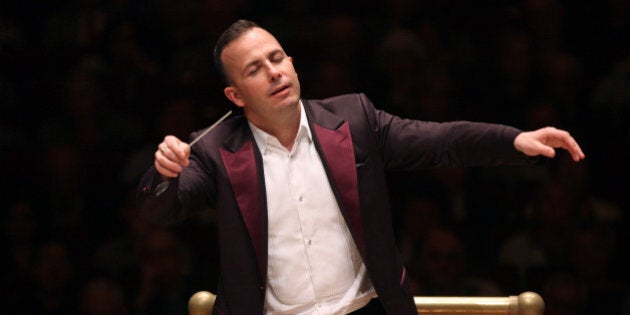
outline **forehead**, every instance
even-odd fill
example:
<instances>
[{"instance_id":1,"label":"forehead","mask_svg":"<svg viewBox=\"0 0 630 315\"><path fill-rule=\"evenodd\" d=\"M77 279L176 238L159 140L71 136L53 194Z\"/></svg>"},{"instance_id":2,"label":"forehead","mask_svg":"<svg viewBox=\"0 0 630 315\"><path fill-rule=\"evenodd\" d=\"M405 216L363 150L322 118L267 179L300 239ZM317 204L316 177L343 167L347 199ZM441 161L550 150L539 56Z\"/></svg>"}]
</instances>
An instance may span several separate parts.
<instances>
[{"instance_id":1,"label":"forehead","mask_svg":"<svg viewBox=\"0 0 630 315\"><path fill-rule=\"evenodd\" d=\"M258 58L263 58L269 53L276 50L282 50L281 46L275 37L268 32L260 28L253 28L242 35L227 45L225 47L221 55L224 63L234 66L242 65L241 63L246 64Z\"/></svg>"}]
</instances>

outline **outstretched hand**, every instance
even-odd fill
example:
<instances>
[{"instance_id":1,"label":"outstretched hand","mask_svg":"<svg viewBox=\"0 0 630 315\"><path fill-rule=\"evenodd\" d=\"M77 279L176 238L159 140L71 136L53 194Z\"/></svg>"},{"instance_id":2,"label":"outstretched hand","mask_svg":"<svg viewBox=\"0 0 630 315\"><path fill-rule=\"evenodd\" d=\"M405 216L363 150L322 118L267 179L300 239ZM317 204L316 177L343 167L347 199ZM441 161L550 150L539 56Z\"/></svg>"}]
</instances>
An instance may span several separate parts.
<instances>
[{"instance_id":1,"label":"outstretched hand","mask_svg":"<svg viewBox=\"0 0 630 315\"><path fill-rule=\"evenodd\" d=\"M566 131L554 128L555 127L546 127L534 131L524 132L520 133L514 140L514 145L517 150L520 151L529 156L533 156L542 155L551 158L555 157L555 148L562 148L568 151L571 155L573 160L577 162L585 158L585 156L580 147L573 137Z\"/></svg>"},{"instance_id":2,"label":"outstretched hand","mask_svg":"<svg viewBox=\"0 0 630 315\"><path fill-rule=\"evenodd\" d=\"M183 142L176 137L170 135L165 137L163 142L158 145L158 148L154 154L155 158L154 164L158 172L163 176L169 178L177 177L183 169L183 167L189 165L190 147L187 143Z\"/></svg>"}]
</instances>

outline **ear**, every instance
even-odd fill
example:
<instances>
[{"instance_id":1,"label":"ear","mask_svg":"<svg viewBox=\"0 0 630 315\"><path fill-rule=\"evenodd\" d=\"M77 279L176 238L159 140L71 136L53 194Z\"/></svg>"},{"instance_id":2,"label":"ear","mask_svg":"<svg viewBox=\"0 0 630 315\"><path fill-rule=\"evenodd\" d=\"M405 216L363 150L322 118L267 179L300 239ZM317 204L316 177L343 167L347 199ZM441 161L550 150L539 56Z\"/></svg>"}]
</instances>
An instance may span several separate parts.
<instances>
[{"instance_id":1,"label":"ear","mask_svg":"<svg viewBox=\"0 0 630 315\"><path fill-rule=\"evenodd\" d=\"M227 98L237 106L240 107L244 107L245 104L238 91L235 87L232 86L228 86L224 88L224 93Z\"/></svg>"},{"instance_id":2,"label":"ear","mask_svg":"<svg viewBox=\"0 0 630 315\"><path fill-rule=\"evenodd\" d=\"M294 69L295 75L299 77L299 75L298 75L296 70L295 72L295 66L293 57L289 56L287 56L291 64L291 65Z\"/></svg>"}]
</instances>

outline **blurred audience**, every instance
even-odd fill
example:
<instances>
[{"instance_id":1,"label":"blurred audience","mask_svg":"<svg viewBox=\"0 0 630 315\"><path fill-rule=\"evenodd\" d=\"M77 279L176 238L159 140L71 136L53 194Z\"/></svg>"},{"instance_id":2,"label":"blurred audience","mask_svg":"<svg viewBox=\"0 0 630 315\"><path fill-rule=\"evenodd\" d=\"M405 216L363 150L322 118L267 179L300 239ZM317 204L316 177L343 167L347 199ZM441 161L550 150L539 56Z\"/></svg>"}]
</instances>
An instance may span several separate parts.
<instances>
[{"instance_id":1,"label":"blurred audience","mask_svg":"<svg viewBox=\"0 0 630 315\"><path fill-rule=\"evenodd\" d=\"M65 242L51 239L42 242L36 250L33 262L29 271L29 278L25 284L11 289L4 298L6 299L4 304L11 314L33 314L66 315L78 314L78 287L80 283L80 274L76 267L75 257L71 254L72 250Z\"/></svg>"},{"instance_id":2,"label":"blurred audience","mask_svg":"<svg viewBox=\"0 0 630 315\"><path fill-rule=\"evenodd\" d=\"M505 239L498 253L498 263L501 268L505 268L512 271L518 283L515 288L519 290L527 288L540 288L546 273L558 269L567 264L567 253L572 235L576 227L578 211L576 203L576 196L572 195L564 186L556 181L552 181L540 188L539 195L531 206L531 217L522 231L516 231Z\"/></svg>"},{"instance_id":3,"label":"blurred audience","mask_svg":"<svg viewBox=\"0 0 630 315\"><path fill-rule=\"evenodd\" d=\"M3 296L7 296L12 289L19 288L29 281L30 275L34 262L41 231L40 223L34 208L35 206L29 201L20 199L8 205L3 213L3 226L1 242L2 251L0 257L2 274L0 291Z\"/></svg>"},{"instance_id":4,"label":"blurred audience","mask_svg":"<svg viewBox=\"0 0 630 315\"><path fill-rule=\"evenodd\" d=\"M618 265L618 256L623 250L623 245L618 244L618 232L608 226L592 223L584 223L574 234L569 251L569 269L585 288L584 307L590 314L604 313L609 314L622 314L623 300L628 298L630 287L619 275L624 273L627 266Z\"/></svg>"},{"instance_id":5,"label":"blurred audience","mask_svg":"<svg viewBox=\"0 0 630 315\"><path fill-rule=\"evenodd\" d=\"M449 169L403 176L393 172L389 175L399 241L418 295L512 295L535 289L545 298L548 314L619 314L630 311L627 246L628 202L628 137L630 5L628 1L576 2L553 0L495 1L438 1L190 0L128 1L78 0L59 3L9 1L0 5L0 96L4 108L0 120L0 138L9 186L2 194L2 302L15 314L185 314L187 299L194 291L211 289L217 286L215 235L211 208L201 220L183 223L181 229L157 229L137 220L133 193L139 176L151 164L154 147L167 132L186 139L191 131L205 127L232 107L222 94L223 83L214 70L210 50L223 28L239 17L258 21L276 33L294 60L307 98L322 98L341 93L364 92L382 109L409 118L442 121L460 119L505 123L527 130L552 124L572 131L584 148L588 159L575 166L565 155L529 168Z\"/></svg>"},{"instance_id":6,"label":"blurred audience","mask_svg":"<svg viewBox=\"0 0 630 315\"><path fill-rule=\"evenodd\" d=\"M140 263L138 273L136 278L137 282L134 291L133 309L135 314L146 314L183 315L187 314L187 301L194 292L191 286L192 259L188 247L172 231L163 229L152 229L144 237L139 254Z\"/></svg>"},{"instance_id":7,"label":"blurred audience","mask_svg":"<svg viewBox=\"0 0 630 315\"><path fill-rule=\"evenodd\" d=\"M80 315L126 315L131 314L122 290L114 283L106 278L95 278L93 279L87 280L81 291L80 300Z\"/></svg>"},{"instance_id":8,"label":"blurred audience","mask_svg":"<svg viewBox=\"0 0 630 315\"><path fill-rule=\"evenodd\" d=\"M490 279L470 274L467 265L467 255L462 240L453 230L441 227L429 228L416 245L414 254L407 263L414 295L429 296L499 296L503 295L499 287Z\"/></svg>"},{"instance_id":9,"label":"blurred audience","mask_svg":"<svg viewBox=\"0 0 630 315\"><path fill-rule=\"evenodd\" d=\"M548 315L578 315L601 314L614 314L606 312L597 312L589 313L586 307L587 301L587 287L577 278L568 274L562 273L552 273L546 279L541 289L540 294L545 298L545 309L544 313ZM607 306L599 305L595 306L604 308Z\"/></svg>"}]
</instances>

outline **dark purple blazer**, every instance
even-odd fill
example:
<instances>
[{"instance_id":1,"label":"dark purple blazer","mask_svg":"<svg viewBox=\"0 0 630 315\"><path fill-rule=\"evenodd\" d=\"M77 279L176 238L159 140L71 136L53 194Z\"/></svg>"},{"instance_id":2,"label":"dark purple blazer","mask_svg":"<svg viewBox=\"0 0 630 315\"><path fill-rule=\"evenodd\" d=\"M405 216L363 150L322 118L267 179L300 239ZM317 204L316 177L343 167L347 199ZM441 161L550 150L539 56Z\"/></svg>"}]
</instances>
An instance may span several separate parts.
<instances>
[{"instance_id":1,"label":"dark purple blazer","mask_svg":"<svg viewBox=\"0 0 630 315\"><path fill-rule=\"evenodd\" d=\"M402 119L375 108L364 94L350 94L322 100L302 100L315 143L339 206L367 268L370 278L383 305L389 314L417 314L408 282L405 268L395 242L385 177L387 170L413 170L452 166L484 166L528 163L528 159L513 148L513 141L519 130L501 125L465 122L435 123ZM235 116L223 122L192 147L191 162L163 193L156 195L155 189L159 176L153 167L142 178L139 189L139 214L149 222L162 225L180 221L195 212L213 207L217 213L220 260L220 280L214 314L259 314L263 312L267 264L267 209L262 159L246 120L243 116Z\"/></svg>"}]
</instances>

